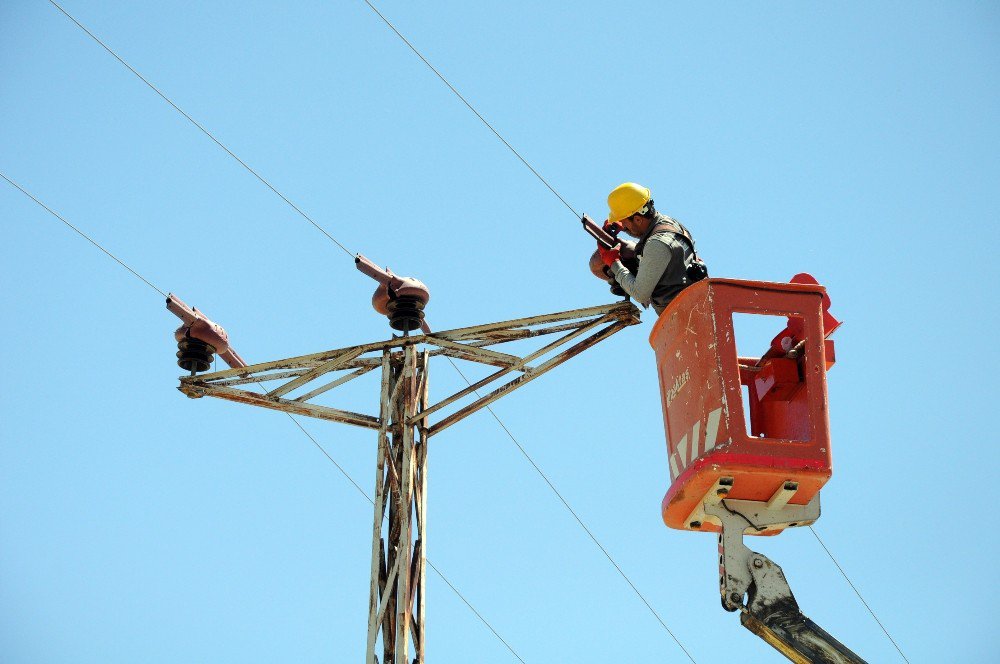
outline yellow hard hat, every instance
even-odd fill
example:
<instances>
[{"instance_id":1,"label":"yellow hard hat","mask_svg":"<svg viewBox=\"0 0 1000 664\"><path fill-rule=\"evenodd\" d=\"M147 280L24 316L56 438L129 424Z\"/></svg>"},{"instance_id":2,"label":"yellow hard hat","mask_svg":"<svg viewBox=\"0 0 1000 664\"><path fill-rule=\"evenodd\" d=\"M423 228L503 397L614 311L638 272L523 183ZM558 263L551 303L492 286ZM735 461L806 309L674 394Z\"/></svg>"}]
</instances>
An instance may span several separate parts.
<instances>
[{"instance_id":1,"label":"yellow hard hat","mask_svg":"<svg viewBox=\"0 0 1000 664\"><path fill-rule=\"evenodd\" d=\"M626 182L615 188L608 196L609 213L608 222L617 222L640 212L651 199L651 194L649 189L632 182Z\"/></svg>"}]
</instances>

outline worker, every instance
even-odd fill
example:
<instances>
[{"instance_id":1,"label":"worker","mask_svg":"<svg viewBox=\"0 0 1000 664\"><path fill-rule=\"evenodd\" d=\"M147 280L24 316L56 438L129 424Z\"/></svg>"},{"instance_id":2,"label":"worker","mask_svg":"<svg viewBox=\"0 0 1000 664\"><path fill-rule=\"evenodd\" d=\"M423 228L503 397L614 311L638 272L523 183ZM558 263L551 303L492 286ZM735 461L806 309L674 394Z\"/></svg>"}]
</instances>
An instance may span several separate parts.
<instances>
[{"instance_id":1,"label":"worker","mask_svg":"<svg viewBox=\"0 0 1000 664\"><path fill-rule=\"evenodd\" d=\"M693 238L688 230L677 221L657 211L649 189L635 183L627 182L615 188L608 196L609 215L604 229L612 232L620 229L639 240L635 248L639 261L638 273L633 274L621 261L618 247L607 249L598 244L601 259L622 289L637 302L645 307L652 305L657 314L661 314L668 304L686 287L707 276L707 268L697 257Z\"/></svg>"}]
</instances>

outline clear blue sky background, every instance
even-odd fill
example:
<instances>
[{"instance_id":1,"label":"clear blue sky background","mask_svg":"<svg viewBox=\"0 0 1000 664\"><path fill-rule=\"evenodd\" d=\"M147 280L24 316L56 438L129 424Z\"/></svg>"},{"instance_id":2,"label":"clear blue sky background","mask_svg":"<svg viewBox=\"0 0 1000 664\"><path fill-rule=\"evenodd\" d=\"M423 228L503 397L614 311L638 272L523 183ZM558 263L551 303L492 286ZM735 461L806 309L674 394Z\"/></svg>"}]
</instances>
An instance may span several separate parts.
<instances>
[{"instance_id":1,"label":"clear blue sky background","mask_svg":"<svg viewBox=\"0 0 1000 664\"><path fill-rule=\"evenodd\" d=\"M600 215L609 189L628 179L651 186L660 208L691 226L714 275L778 281L809 270L827 286L844 327L836 334L838 361L829 378L835 473L826 490L818 531L912 662L998 662L995 497L996 253L1000 182L1000 9L991 2L713 5L662 3L383 2L379 6L576 209ZM6 334L0 420L0 658L5 662L350 662L364 657L372 507L282 414L215 400L188 401L176 391L172 318L159 296L6 183L0 182L0 300ZM430 323L440 329L611 302L611 295L585 268L592 246L570 214L361 2L64 2L66 8L348 247L431 285ZM368 306L372 286L336 248L43 0L0 3L0 169L141 272L223 323L246 359L262 361L386 338L389 328ZM432 440L429 556L527 662L686 661L681 652L487 414L478 414ZM496 404L498 414L573 505L699 663L781 660L718 605L715 537L665 529L658 512L668 473L647 313L643 322ZM783 566L804 612L873 663L902 660L807 529L753 543ZM436 575L429 576L429 662L511 662L515 659ZM370 432L308 420L303 424L368 492L374 485L375 438ZM443 363L431 375L434 394L456 390L460 379ZM348 398L375 411L377 388L359 380Z\"/></svg>"}]
</instances>

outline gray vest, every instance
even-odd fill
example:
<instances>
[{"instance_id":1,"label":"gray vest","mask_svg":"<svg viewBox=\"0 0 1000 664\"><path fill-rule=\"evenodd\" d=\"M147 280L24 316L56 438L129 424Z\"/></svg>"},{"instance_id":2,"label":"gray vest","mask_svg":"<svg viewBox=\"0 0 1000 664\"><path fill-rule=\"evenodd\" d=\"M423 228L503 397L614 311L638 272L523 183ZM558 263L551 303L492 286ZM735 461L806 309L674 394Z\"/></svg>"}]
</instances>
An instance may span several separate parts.
<instances>
[{"instance_id":1,"label":"gray vest","mask_svg":"<svg viewBox=\"0 0 1000 664\"><path fill-rule=\"evenodd\" d=\"M682 290L691 284L686 275L687 267L695 257L694 241L689 231L679 222L663 214L657 213L654 222L636 246L636 253L640 258L648 240L656 236L667 236L662 238L670 249L671 257L669 264L652 292L650 303L659 314Z\"/></svg>"}]
</instances>

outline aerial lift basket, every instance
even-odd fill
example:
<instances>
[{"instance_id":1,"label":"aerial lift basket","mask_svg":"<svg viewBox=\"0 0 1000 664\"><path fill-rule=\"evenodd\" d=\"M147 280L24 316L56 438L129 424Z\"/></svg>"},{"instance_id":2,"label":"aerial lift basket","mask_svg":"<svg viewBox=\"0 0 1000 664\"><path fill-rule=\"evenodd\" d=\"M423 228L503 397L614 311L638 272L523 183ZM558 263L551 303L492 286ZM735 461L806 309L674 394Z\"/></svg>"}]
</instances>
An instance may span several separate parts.
<instances>
[{"instance_id":1,"label":"aerial lift basket","mask_svg":"<svg viewBox=\"0 0 1000 664\"><path fill-rule=\"evenodd\" d=\"M775 511L785 505L807 505L832 475L827 397L826 371L833 362L833 341L825 339L839 324L828 312L829 301L824 288L804 273L786 284L709 278L684 290L660 316L650 336L658 368L671 483L662 503L662 519L670 528L718 532L722 528L719 518L705 513L705 507L722 499L752 501ZM786 317L787 324L760 358L738 357L733 318L736 313ZM803 522L779 522L748 529L753 534L772 535Z\"/></svg>"}]
</instances>

